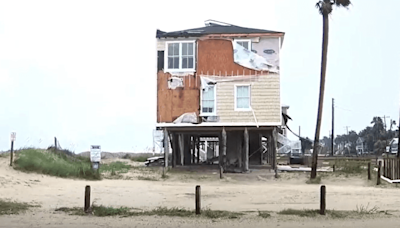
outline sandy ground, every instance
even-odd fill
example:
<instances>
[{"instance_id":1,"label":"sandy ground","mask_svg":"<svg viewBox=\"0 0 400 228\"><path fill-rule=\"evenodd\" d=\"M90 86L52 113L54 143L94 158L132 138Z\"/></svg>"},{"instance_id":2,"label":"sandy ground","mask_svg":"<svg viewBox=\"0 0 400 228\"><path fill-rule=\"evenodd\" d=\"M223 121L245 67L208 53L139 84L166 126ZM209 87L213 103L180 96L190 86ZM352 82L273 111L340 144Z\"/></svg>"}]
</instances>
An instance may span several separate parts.
<instances>
[{"instance_id":1,"label":"sandy ground","mask_svg":"<svg viewBox=\"0 0 400 228\"><path fill-rule=\"evenodd\" d=\"M344 210L354 210L359 206L377 207L381 210L389 211L393 215L389 218L368 218L357 220L328 220L321 218L314 219L293 217L276 217L265 219L255 216L242 218L238 220L215 220L207 219L158 217L106 218L71 216L61 212L54 212L57 207L83 207L85 185L90 185L92 190L92 201L99 205L118 207L123 206L145 209L153 209L159 206L173 207L194 208L194 193L196 185L201 185L201 194L202 206L215 210L242 211L278 211L289 208L298 209L319 209L320 185L312 185L304 183L309 174L299 173L291 173L281 174L279 179L274 179L273 174L268 170L256 170L250 174L228 174L224 180L219 180L219 173L212 171L199 173L187 172L181 175L175 171L168 173L170 178L156 181L142 180L137 180L137 176L161 176L161 171L142 174L145 167L135 169L124 175L124 179L107 179L100 181L90 181L65 179L36 174L19 172L9 167L9 158L0 158L0 198L40 204L41 208L34 208L24 214L5 216L0 216L0 227L122 227L128 225L132 227L237 227L270 227L374 227L381 225L388 227L400 227L400 187L384 185L377 187L373 184L376 180L368 182L365 177L337 178L327 178L322 180L327 189L327 209ZM138 167L138 162L132 164Z\"/></svg>"}]
</instances>

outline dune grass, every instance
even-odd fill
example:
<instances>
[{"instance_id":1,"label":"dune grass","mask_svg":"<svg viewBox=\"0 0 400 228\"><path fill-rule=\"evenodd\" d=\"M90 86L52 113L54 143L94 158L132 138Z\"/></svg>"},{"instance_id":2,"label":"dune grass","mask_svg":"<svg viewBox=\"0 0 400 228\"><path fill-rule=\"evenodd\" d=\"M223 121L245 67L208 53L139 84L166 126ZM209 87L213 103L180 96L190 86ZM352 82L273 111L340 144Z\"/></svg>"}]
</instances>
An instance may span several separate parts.
<instances>
[{"instance_id":1,"label":"dune grass","mask_svg":"<svg viewBox=\"0 0 400 228\"><path fill-rule=\"evenodd\" d=\"M132 161L141 162L146 162L148 158L153 157L151 156L139 156L137 157L132 157L131 159Z\"/></svg>"},{"instance_id":2,"label":"dune grass","mask_svg":"<svg viewBox=\"0 0 400 228\"><path fill-rule=\"evenodd\" d=\"M18 213L27 211L29 208L34 207L40 207L37 205L33 205L26 203L21 203L13 201L6 200L0 199L0 215L5 215L18 214Z\"/></svg>"},{"instance_id":3,"label":"dune grass","mask_svg":"<svg viewBox=\"0 0 400 228\"><path fill-rule=\"evenodd\" d=\"M92 169L92 165L89 157L84 157L76 155L68 151L54 151L53 149L47 150L31 148L20 150L14 162L14 169L26 172L33 172L65 178L77 178L89 180L101 180L101 173L111 172L111 176L117 176L123 173L127 173L131 167L131 166L123 162L118 161L107 164L101 164L98 171Z\"/></svg>"},{"instance_id":4,"label":"dune grass","mask_svg":"<svg viewBox=\"0 0 400 228\"><path fill-rule=\"evenodd\" d=\"M382 213L388 215L387 211L379 211L377 207L369 208L369 205L365 206L360 205L362 206L356 206L358 207L354 210L348 211L330 210L326 210L326 216L328 216L332 218L339 218L337 219L346 218L357 218L368 215L374 215ZM320 211L319 210L307 209L286 209L277 213L277 214L282 215L293 215L303 217L313 217L322 216L324 215L320 215Z\"/></svg>"},{"instance_id":5,"label":"dune grass","mask_svg":"<svg viewBox=\"0 0 400 228\"><path fill-rule=\"evenodd\" d=\"M331 162L330 161L330 166L335 165L336 172L339 174L361 174L364 172L366 172L366 168L371 160L369 159L368 161L367 159L363 160L351 160L341 159L337 159Z\"/></svg>"},{"instance_id":6,"label":"dune grass","mask_svg":"<svg viewBox=\"0 0 400 228\"><path fill-rule=\"evenodd\" d=\"M113 172L117 174L118 173L127 173L131 167L131 166L124 162L116 161L118 162L114 162L107 164L101 164L100 167L100 172Z\"/></svg>"},{"instance_id":7,"label":"dune grass","mask_svg":"<svg viewBox=\"0 0 400 228\"><path fill-rule=\"evenodd\" d=\"M61 153L56 153L51 151L45 150L35 149L29 148L31 149L25 149L20 151L14 163L14 167L15 169L27 172L33 172L45 174L53 176L68 178L78 178L92 180L100 180L100 173L95 171L92 169L90 159L85 157L77 156L72 156Z\"/></svg>"}]
</instances>

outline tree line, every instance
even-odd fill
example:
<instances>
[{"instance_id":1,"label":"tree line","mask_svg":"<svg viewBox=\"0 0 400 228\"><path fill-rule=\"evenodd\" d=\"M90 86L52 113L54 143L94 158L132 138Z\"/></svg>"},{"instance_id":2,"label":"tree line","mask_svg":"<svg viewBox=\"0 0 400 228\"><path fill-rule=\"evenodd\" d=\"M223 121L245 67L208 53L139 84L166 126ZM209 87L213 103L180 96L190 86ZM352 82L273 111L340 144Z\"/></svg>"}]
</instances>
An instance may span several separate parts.
<instances>
[{"instance_id":1,"label":"tree line","mask_svg":"<svg viewBox=\"0 0 400 228\"><path fill-rule=\"evenodd\" d=\"M364 141L364 151L375 154L381 154L386 151L386 147L392 138L399 137L396 133L396 121L392 119L386 127L385 124L381 117L374 117L371 122L372 126L368 126L364 129L357 133L356 131L349 131L348 134L337 135L334 139L334 151L335 153L339 151L341 154L348 155L356 155L357 153L356 147L358 138L362 138ZM319 153L325 154L332 150L331 146L332 138L325 136L319 141L324 145L321 149ZM311 148L310 145L311 142L308 142L305 149Z\"/></svg>"}]
</instances>

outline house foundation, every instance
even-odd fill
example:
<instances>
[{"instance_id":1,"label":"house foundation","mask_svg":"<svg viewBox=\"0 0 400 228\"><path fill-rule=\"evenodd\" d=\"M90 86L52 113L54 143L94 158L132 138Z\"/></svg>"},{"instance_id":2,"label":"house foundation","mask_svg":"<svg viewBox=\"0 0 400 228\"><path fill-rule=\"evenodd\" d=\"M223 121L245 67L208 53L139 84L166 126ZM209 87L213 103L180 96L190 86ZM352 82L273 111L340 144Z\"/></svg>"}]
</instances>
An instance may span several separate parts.
<instances>
[{"instance_id":1,"label":"house foundation","mask_svg":"<svg viewBox=\"0 0 400 228\"><path fill-rule=\"evenodd\" d=\"M248 172L251 166L264 166L272 169L276 169L276 154L277 150L276 137L277 127L263 127L243 126L237 127L223 126L221 127L166 127L162 128L164 135L164 146L165 166L173 166L171 167L199 165L207 166L222 167L225 172Z\"/></svg>"}]
</instances>

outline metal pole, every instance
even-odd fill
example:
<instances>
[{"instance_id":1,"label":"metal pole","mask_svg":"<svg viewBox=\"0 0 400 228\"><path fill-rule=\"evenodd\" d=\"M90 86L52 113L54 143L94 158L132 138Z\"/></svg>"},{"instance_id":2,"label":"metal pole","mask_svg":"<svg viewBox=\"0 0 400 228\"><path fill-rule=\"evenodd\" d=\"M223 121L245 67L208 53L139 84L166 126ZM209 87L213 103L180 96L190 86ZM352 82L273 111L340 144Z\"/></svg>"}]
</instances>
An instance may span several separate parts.
<instances>
[{"instance_id":1,"label":"metal pole","mask_svg":"<svg viewBox=\"0 0 400 228\"><path fill-rule=\"evenodd\" d=\"M398 125L399 123L398 132L398 146L397 153L397 157L399 157L400 153L400 108L399 111L399 120Z\"/></svg>"},{"instance_id":2,"label":"metal pole","mask_svg":"<svg viewBox=\"0 0 400 228\"><path fill-rule=\"evenodd\" d=\"M334 98L332 98L332 136L331 140L332 138L331 145L331 156L334 156Z\"/></svg>"}]
</instances>

